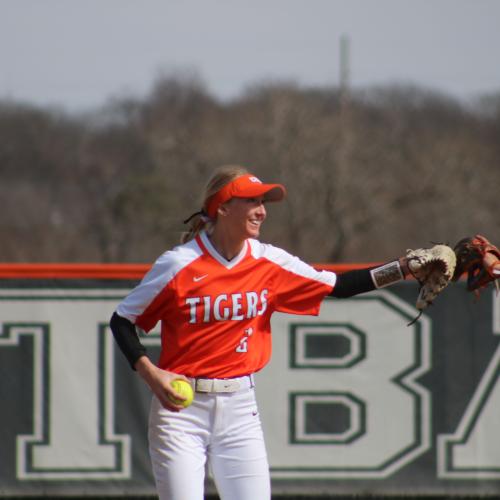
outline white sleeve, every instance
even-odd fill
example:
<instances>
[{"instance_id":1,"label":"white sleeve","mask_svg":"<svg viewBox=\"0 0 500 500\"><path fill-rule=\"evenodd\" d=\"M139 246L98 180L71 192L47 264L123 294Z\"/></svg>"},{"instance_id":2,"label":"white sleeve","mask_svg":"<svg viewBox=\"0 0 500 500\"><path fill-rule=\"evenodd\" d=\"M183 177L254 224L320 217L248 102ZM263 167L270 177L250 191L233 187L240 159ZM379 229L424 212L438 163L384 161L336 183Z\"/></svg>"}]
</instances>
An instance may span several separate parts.
<instances>
[{"instance_id":1,"label":"white sleeve","mask_svg":"<svg viewBox=\"0 0 500 500\"><path fill-rule=\"evenodd\" d=\"M196 242L194 240L166 252L159 257L137 287L133 289L130 293L118 306L116 310L117 314L127 319L135 324L137 319L147 308L152 303L155 298L181 270L201 255L201 250Z\"/></svg>"}]
</instances>

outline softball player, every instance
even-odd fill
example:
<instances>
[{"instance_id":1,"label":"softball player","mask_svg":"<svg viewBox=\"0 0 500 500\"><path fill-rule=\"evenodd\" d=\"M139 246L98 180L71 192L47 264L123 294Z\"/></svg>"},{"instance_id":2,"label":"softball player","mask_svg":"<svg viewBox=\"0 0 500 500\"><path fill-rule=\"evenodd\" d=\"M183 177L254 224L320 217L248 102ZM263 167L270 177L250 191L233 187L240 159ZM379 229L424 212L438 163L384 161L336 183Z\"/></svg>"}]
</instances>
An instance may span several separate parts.
<instances>
[{"instance_id":1,"label":"softball player","mask_svg":"<svg viewBox=\"0 0 500 500\"><path fill-rule=\"evenodd\" d=\"M280 201L285 197L285 188L278 184L266 184L240 167L225 167L217 171L206 186L202 210L188 219L190 230L183 237L182 244L160 256L142 281L118 306L110 322L116 341L131 365L147 383L153 393L149 424L149 446L156 486L161 500L203 500L205 466L209 463L220 497L224 500L265 500L271 497L269 471L263 435L255 398L253 374L265 366L271 355L270 317L274 311L303 315L317 315L324 296L347 297L390 284L404 278L408 271L404 257L380 267L339 274L318 271L287 252L258 240L260 228L266 217L265 203ZM161 321L161 352L158 364L152 363L138 337L136 327L147 332ZM186 408L172 402L169 396L178 397L170 383L179 377L189 381L195 390L194 403Z\"/></svg>"}]
</instances>

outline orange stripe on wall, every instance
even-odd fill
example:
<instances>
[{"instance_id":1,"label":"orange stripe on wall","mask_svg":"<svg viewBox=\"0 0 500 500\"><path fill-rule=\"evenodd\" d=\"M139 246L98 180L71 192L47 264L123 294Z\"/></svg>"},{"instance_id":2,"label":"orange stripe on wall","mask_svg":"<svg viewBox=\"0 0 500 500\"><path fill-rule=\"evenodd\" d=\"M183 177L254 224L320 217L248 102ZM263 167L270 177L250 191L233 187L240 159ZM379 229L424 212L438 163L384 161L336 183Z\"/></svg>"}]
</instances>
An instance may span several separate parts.
<instances>
[{"instance_id":1,"label":"orange stripe on wall","mask_svg":"<svg viewBox=\"0 0 500 500\"><path fill-rule=\"evenodd\" d=\"M142 279L151 266L148 264L107 264L85 263L78 264L66 263L0 263L0 278L35 279L126 279L136 280ZM359 269L373 265L375 264L313 264L314 267L340 273L354 269Z\"/></svg>"},{"instance_id":2,"label":"orange stripe on wall","mask_svg":"<svg viewBox=\"0 0 500 500\"><path fill-rule=\"evenodd\" d=\"M16 278L31 279L50 278L73 279L141 279L148 270L150 266L146 264L96 264L92 263L78 264L54 263L24 263L20 264L16 263L0 263L0 278Z\"/></svg>"}]
</instances>

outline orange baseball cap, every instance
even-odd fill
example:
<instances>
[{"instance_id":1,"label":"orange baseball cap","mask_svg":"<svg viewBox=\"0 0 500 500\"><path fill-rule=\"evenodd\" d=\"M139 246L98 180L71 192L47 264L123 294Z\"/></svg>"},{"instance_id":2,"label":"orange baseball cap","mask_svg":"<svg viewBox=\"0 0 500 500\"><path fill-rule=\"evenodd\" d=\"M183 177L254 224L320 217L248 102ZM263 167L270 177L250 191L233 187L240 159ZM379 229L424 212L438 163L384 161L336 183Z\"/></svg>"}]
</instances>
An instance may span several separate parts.
<instances>
[{"instance_id":1,"label":"orange baseball cap","mask_svg":"<svg viewBox=\"0 0 500 500\"><path fill-rule=\"evenodd\" d=\"M281 201L286 195L286 190L284 186L280 184L266 184L252 174L247 174L237 178L223 187L211 197L207 201L205 208L206 213L211 219L215 219L219 206L234 197L241 198L250 198L263 196L265 202L274 202Z\"/></svg>"}]
</instances>

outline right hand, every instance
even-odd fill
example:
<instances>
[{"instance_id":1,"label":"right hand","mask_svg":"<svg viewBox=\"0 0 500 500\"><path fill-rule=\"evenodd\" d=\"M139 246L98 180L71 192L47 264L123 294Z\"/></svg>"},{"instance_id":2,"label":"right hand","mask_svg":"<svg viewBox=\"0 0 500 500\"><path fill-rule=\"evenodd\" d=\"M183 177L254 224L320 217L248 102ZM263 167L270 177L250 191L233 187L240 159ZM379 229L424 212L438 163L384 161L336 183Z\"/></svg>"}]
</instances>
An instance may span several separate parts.
<instances>
[{"instance_id":1,"label":"right hand","mask_svg":"<svg viewBox=\"0 0 500 500\"><path fill-rule=\"evenodd\" d=\"M152 363L147 356L143 356L136 362L135 367L137 371L145 381L153 393L158 399L164 408L170 411L178 412L184 409L184 406L174 403L169 397L169 395L176 399L185 399L173 389L171 382L176 379L181 379L189 382L189 380L183 375L161 369Z\"/></svg>"}]
</instances>

